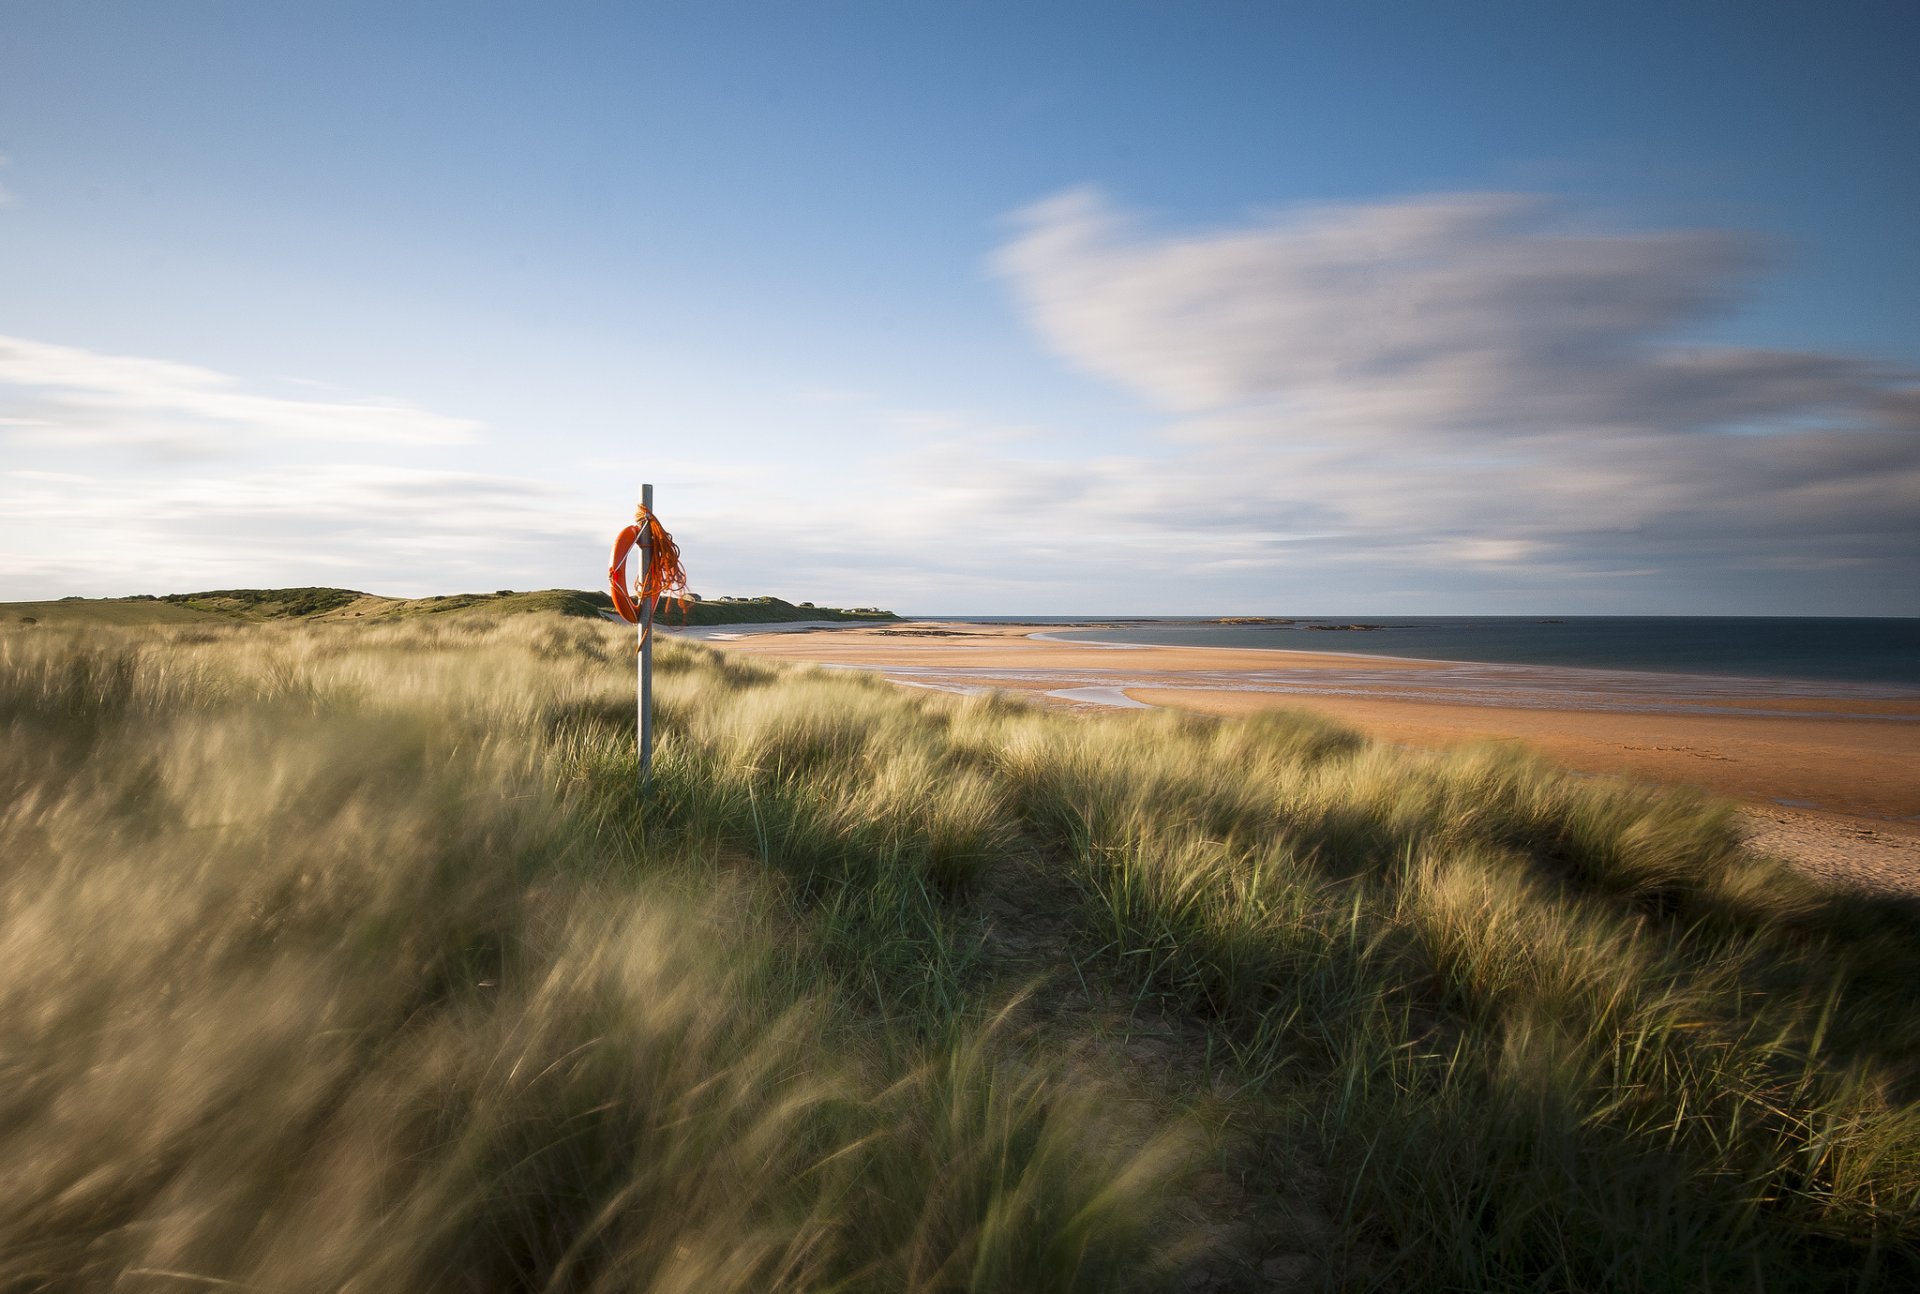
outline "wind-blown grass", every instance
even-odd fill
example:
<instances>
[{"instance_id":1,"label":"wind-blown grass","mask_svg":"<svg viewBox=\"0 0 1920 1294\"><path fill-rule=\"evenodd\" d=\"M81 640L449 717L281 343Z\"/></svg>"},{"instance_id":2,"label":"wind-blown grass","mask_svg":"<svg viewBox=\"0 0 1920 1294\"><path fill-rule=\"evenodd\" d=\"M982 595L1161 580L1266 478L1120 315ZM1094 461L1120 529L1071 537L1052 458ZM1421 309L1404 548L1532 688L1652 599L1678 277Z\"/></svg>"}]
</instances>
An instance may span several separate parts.
<instances>
[{"instance_id":1,"label":"wind-blown grass","mask_svg":"<svg viewBox=\"0 0 1920 1294\"><path fill-rule=\"evenodd\" d=\"M1900 974L1920 953L1920 921L1910 909L1819 891L1781 866L1741 852L1724 806L1567 775L1503 751L1428 754L1361 745L1312 723L1252 728L1164 717L1125 724L1027 725L1003 746L1005 766L1042 841L1077 878L1110 972L1171 996L1210 1023L1270 1099L1292 1101L1334 1170L1351 1241L1380 1286L1470 1289L1851 1288L1915 1280L1920 1223L1920 1013Z\"/></svg>"},{"instance_id":2,"label":"wind-blown grass","mask_svg":"<svg viewBox=\"0 0 1920 1294\"><path fill-rule=\"evenodd\" d=\"M1049 1070L1006 1027L949 1013L898 1029L859 1006L940 996L953 959L934 900L846 900L918 867L936 890L964 880L947 805L916 814L899 789L876 783L859 821L772 798L765 876L729 834L732 789L762 798L744 773L694 795L694 767L732 758L678 736L662 761L663 825L647 826L632 799L633 760L618 721L631 641L597 627L529 622L199 632L120 639L30 632L0 640L4 871L0 1016L0 1289L349 1288L386 1290L790 1290L1111 1289L1152 1281L1165 1245L1156 1202L1174 1157L1105 1110L1098 1089ZM664 691L728 677L724 662L666 652ZM852 943L904 938L910 928L927 971L896 949L862 966Z\"/></svg>"},{"instance_id":3,"label":"wind-blown grass","mask_svg":"<svg viewBox=\"0 0 1920 1294\"><path fill-rule=\"evenodd\" d=\"M1034 919L1070 931L1058 957L1116 996L1185 1015L1228 1071L1191 1098L1275 1149L1243 1161L1250 1191L1278 1190L1310 1158L1334 1227L1244 1237L1240 1285L1261 1288L1259 1254L1298 1254L1307 1284L1374 1289L1900 1289L1920 1280L1920 1012L1910 992L1920 919L1887 901L1827 892L1740 848L1724 805L1570 775L1503 751L1396 751L1297 715L1227 723L1163 714L1082 720L996 699L903 695L864 675L774 668L663 642L654 795L643 811L633 791L631 639L611 625L530 617L83 634L33 627L0 635L4 872L0 1030L0 1288L107 1288L171 1274L262 1288L1053 1290L1163 1287L1188 1251L1182 1121L1163 1103L1113 1100L1127 1076L1060 1070L1011 1014L978 901L1063 903ZM1056 1000L1047 1041L1074 1025Z\"/></svg>"}]
</instances>

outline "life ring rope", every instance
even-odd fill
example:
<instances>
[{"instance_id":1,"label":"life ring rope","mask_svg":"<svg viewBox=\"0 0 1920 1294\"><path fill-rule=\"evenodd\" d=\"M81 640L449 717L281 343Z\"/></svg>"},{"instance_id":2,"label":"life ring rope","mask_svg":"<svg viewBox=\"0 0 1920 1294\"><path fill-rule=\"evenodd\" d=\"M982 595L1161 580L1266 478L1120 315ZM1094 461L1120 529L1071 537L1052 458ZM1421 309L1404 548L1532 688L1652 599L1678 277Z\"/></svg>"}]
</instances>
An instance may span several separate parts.
<instances>
[{"instance_id":1,"label":"life ring rope","mask_svg":"<svg viewBox=\"0 0 1920 1294\"><path fill-rule=\"evenodd\" d=\"M687 581L678 546L655 514L643 506L636 510L634 523L623 528L613 544L609 566L610 593L616 610L627 623L640 623L643 611L651 612L663 597L678 602L684 612L688 604ZM644 568L636 572L631 568L640 564L630 560L637 545L645 552Z\"/></svg>"}]
</instances>

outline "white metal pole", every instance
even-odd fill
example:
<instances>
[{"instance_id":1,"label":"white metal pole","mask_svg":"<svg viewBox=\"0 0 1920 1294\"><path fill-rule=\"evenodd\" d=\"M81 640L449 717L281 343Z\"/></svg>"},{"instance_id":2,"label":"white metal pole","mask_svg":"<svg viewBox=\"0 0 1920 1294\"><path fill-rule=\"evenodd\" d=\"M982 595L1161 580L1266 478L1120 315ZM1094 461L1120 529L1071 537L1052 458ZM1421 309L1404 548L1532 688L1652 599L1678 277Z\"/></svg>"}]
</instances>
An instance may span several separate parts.
<instances>
[{"instance_id":1,"label":"white metal pole","mask_svg":"<svg viewBox=\"0 0 1920 1294\"><path fill-rule=\"evenodd\" d=\"M637 629L639 637L638 663L638 773L640 789L643 793L649 788L652 744L651 721L652 643L651 631L653 610L651 599L643 599ZM650 568L652 527L649 523L643 529L633 551L640 556L642 577ZM645 482L641 488L641 505L650 518L653 505L653 485Z\"/></svg>"}]
</instances>

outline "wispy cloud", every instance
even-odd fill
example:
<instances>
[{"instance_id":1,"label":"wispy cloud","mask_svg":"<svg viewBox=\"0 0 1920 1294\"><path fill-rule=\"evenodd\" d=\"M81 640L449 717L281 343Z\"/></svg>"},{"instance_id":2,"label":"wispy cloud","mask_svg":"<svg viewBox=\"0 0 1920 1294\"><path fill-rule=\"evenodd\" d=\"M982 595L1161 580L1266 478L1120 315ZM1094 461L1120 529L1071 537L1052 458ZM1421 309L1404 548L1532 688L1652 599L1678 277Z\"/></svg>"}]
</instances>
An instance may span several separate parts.
<instances>
[{"instance_id":1,"label":"wispy cloud","mask_svg":"<svg viewBox=\"0 0 1920 1294\"><path fill-rule=\"evenodd\" d=\"M1734 304L1763 263L1753 239L1730 231L1599 232L1579 227L1571 213L1531 196L1481 193L1299 210L1222 231L1160 235L1144 232L1096 191L1074 190L1019 213L1019 232L994 258L1040 338L1069 362L1128 388L1173 415L1165 437L1182 449L1141 524L1191 534L1280 531L1302 536L1268 555L1275 581L1295 581L1302 564L1362 598L1434 584L1463 594L1495 577L1536 596L1603 572L1642 582L1655 602L1721 586L1751 600L1751 572L1857 570L1856 602L1920 584L1920 404L1914 375L1860 357L1689 343L1685 334Z\"/></svg>"},{"instance_id":2,"label":"wispy cloud","mask_svg":"<svg viewBox=\"0 0 1920 1294\"><path fill-rule=\"evenodd\" d=\"M361 464L338 464L283 471L86 481L54 473L8 473L14 483L0 483L0 510L14 530L0 560L0 577L17 588L114 595L231 585L340 585L384 591L440 592L552 583L554 570L589 569L603 538L574 489L515 477Z\"/></svg>"},{"instance_id":3,"label":"wispy cloud","mask_svg":"<svg viewBox=\"0 0 1920 1294\"><path fill-rule=\"evenodd\" d=\"M247 443L286 441L407 445L450 445L474 439L481 427L477 422L427 411L401 401L376 398L322 400L260 394L237 376L169 360L114 355L24 338L0 336L0 436L32 443L133 445L165 453L200 454Z\"/></svg>"},{"instance_id":4,"label":"wispy cloud","mask_svg":"<svg viewBox=\"0 0 1920 1294\"><path fill-rule=\"evenodd\" d=\"M1731 231L1596 231L1538 198L1486 194L1307 209L1197 233L1150 233L1095 193L1077 190L1028 210L994 261L1041 341L1069 361L1132 392L1165 416L1157 436L1129 437L1128 452L1086 453L1084 437L952 409L911 409L830 393L873 454L730 452L722 441L646 460L700 590L889 603L907 610L1113 611L1776 610L1920 613L1920 388L1913 376L1861 357L1690 342L1688 333L1737 303L1765 262L1752 238ZM472 421L282 382L271 395L229 373L24 340L0 338L0 445L37 452L0 480L0 576L19 596L313 582L404 592L595 582L607 540L630 506L630 459L549 461L533 446L491 445L486 473L451 447L478 434ZM149 448L151 471L84 450L102 441ZM279 467L217 450L284 444Z\"/></svg>"},{"instance_id":5,"label":"wispy cloud","mask_svg":"<svg viewBox=\"0 0 1920 1294\"><path fill-rule=\"evenodd\" d=\"M996 258L1042 337L1065 357L1177 411L1194 412L1258 404L1350 434L1527 433L1569 426L1640 427L1676 432L1863 409L1901 376L1862 360L1814 353L1690 346L1671 338L1734 305L1762 262L1754 239L1734 231L1593 232L1574 227L1568 212L1539 198L1508 194L1453 195L1386 203L1308 208L1241 229L1158 237L1142 233L1095 191L1077 189L1021 213L1022 232Z\"/></svg>"},{"instance_id":6,"label":"wispy cloud","mask_svg":"<svg viewBox=\"0 0 1920 1294\"><path fill-rule=\"evenodd\" d=\"M477 438L481 424L390 399L344 395L314 383L276 382L293 395L264 391L239 376L172 360L122 355L18 337L0 337L0 450L16 462L0 479L0 582L12 596L156 592L233 584L347 583L361 588L430 590L528 581L593 546L576 519L578 496L548 483L466 470L464 446Z\"/></svg>"}]
</instances>

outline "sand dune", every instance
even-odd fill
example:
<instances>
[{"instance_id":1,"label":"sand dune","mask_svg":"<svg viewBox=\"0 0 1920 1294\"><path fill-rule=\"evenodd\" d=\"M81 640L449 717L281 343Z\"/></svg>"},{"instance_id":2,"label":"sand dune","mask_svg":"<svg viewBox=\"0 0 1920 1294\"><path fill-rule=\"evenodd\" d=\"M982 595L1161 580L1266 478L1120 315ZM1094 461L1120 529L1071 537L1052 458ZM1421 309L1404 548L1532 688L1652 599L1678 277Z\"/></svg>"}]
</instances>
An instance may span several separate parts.
<instances>
[{"instance_id":1,"label":"sand dune","mask_svg":"<svg viewBox=\"0 0 1920 1294\"><path fill-rule=\"evenodd\" d=\"M1105 646L1048 640L1042 626L912 625L753 636L714 645L758 657L874 670L905 684L955 691L995 688L1030 694L1049 704L1092 705L1124 699L1215 714L1241 714L1272 707L1299 707L1329 716L1385 741L1435 747L1487 740L1518 742L1575 770L1690 786L1751 803L1754 831L1807 856L1840 851L1871 870L1894 870L1903 889L1920 883L1920 696L1886 689L1505 666L1459 665L1353 654L1156 646Z\"/></svg>"}]
</instances>

